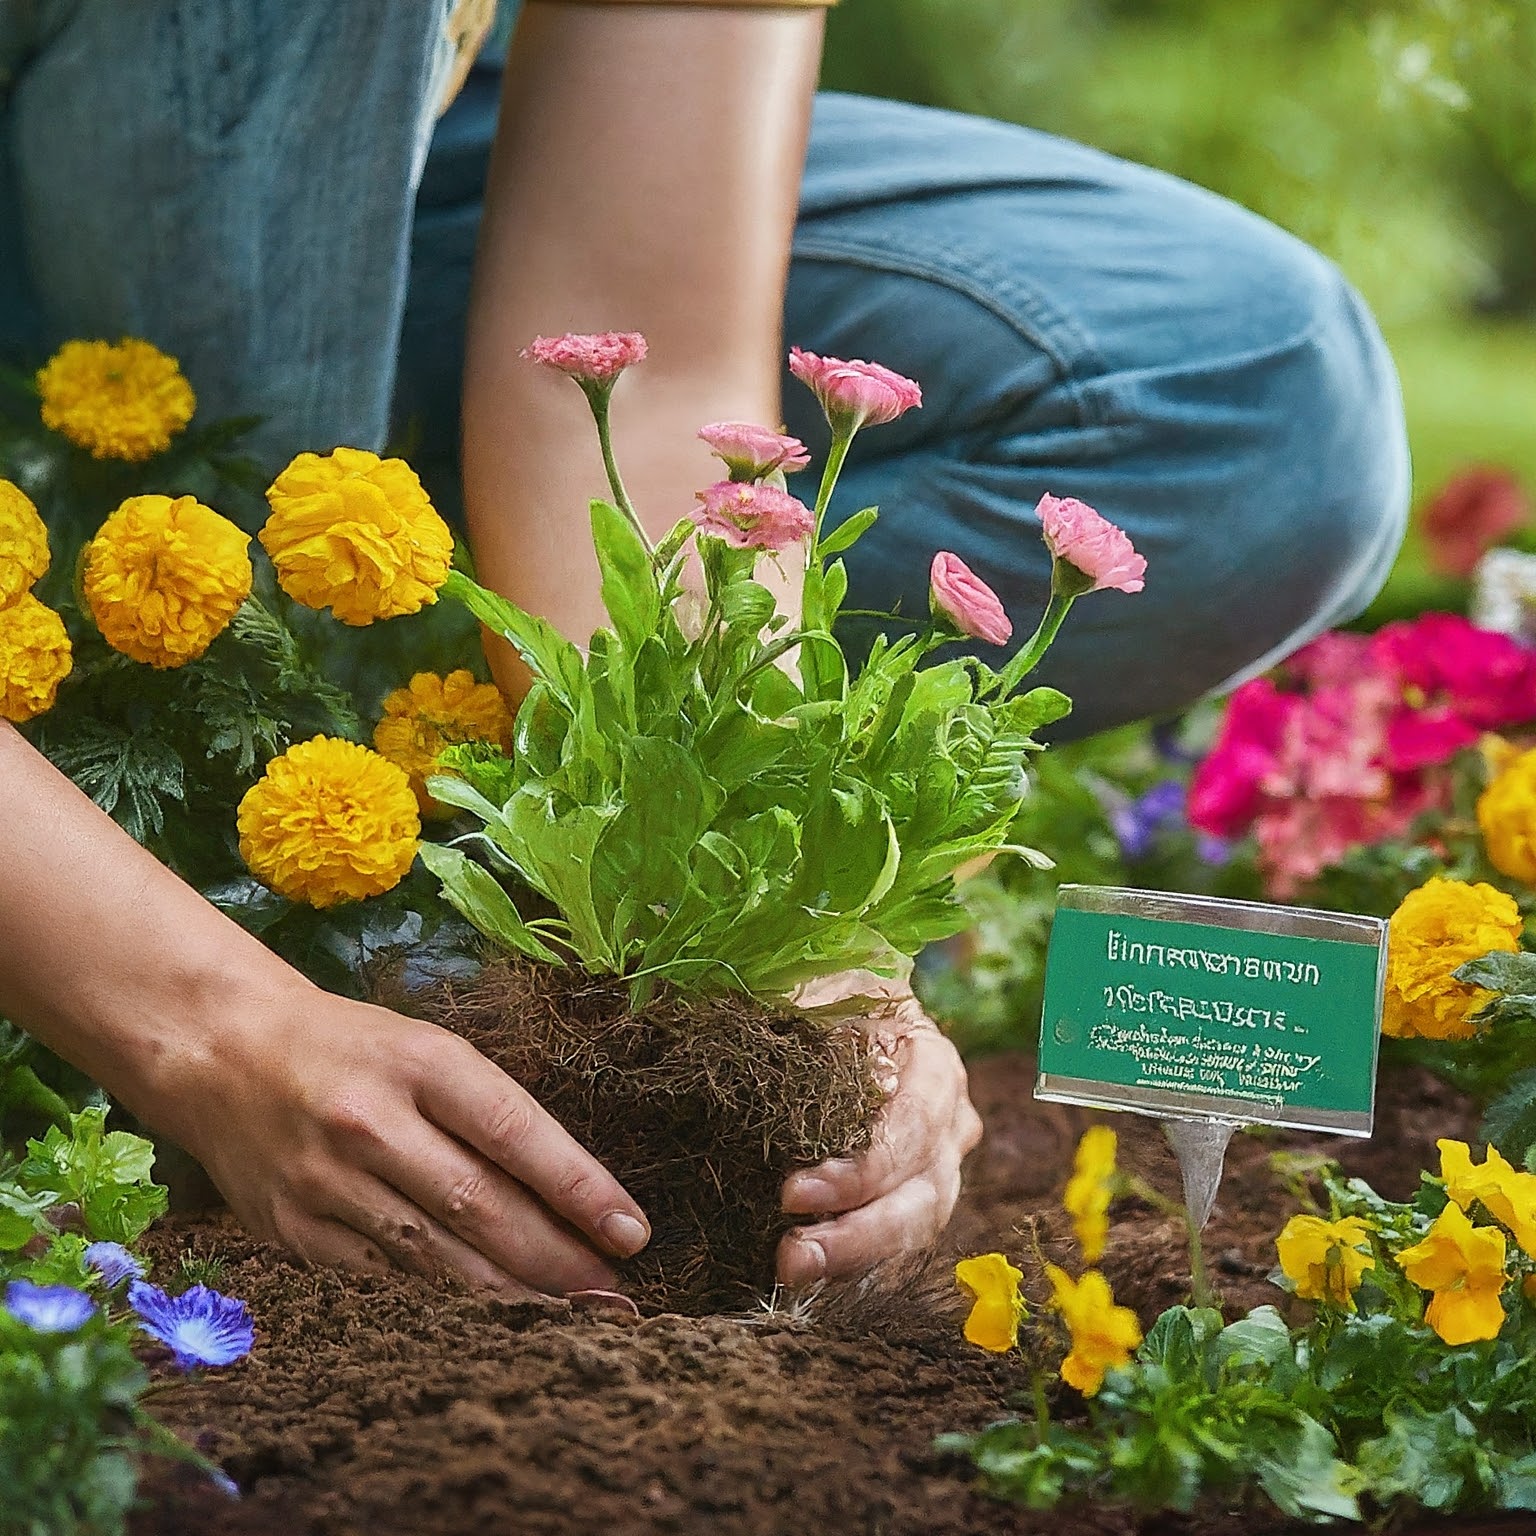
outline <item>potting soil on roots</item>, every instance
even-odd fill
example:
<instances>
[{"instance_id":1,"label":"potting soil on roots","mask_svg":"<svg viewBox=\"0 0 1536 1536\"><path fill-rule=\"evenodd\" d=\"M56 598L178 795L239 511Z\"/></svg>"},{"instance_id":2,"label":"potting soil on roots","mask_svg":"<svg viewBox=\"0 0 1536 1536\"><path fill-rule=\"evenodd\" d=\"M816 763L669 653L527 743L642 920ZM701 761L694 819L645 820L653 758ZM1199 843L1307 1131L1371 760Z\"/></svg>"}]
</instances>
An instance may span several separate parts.
<instances>
[{"instance_id":1,"label":"potting soil on roots","mask_svg":"<svg viewBox=\"0 0 1536 1536\"><path fill-rule=\"evenodd\" d=\"M934 1453L933 1437L1021 1412L1027 1367L965 1345L948 1269L957 1254L1003 1248L1028 1271L1031 1222L1048 1257L1076 1266L1068 1227L1057 1205L1087 1113L1031 1101L1032 1062L1006 1055L975 1064L972 1088L988 1128L954 1222L925 1280L911 1272L878 1290L697 1318L576 1312L563 1302L518 1305L475 1298L407 1275L377 1277L301 1269L215 1215L166 1223L156 1239L162 1277L183 1249L226 1260L220 1288L248 1300L258 1324L257 1348L245 1364L169 1390L156 1412L226 1468L245 1494L232 1502L180 1467L150 1465L135 1536L450 1536L660 1533L923 1536L1008 1532L1042 1536L1226 1536L1240 1517L1245 1536L1269 1536L1294 1529L1263 1508L1144 1518L1091 1506L1031 1514L986 1498L963 1459ZM1286 1299L1268 1283L1277 1231L1294 1207L1267 1164L1279 1148L1328 1153L1392 1198L1405 1198L1434 1159L1437 1136L1469 1136L1476 1119L1455 1095L1424 1074L1384 1076L1375 1139L1362 1143L1327 1137L1238 1135L1207 1237L1212 1267L1230 1313ZM1183 1232L1150 1208L1119 1202L1102 1268L1145 1323L1187 1292ZM1174 1195L1179 1175L1154 1122L1116 1116L1124 1163ZM1520 1514L1490 1521L1435 1521L1407 1528L1428 1536L1531 1536L1533 1518Z\"/></svg>"}]
</instances>

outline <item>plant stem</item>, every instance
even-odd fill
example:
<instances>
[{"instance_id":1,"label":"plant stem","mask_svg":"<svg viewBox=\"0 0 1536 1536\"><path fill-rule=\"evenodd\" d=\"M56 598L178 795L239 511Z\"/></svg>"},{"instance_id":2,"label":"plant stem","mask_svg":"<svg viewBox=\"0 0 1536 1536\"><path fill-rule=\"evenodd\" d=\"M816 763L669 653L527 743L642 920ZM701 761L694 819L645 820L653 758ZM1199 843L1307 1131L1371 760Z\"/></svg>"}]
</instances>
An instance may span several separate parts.
<instances>
[{"instance_id":1,"label":"plant stem","mask_svg":"<svg viewBox=\"0 0 1536 1536\"><path fill-rule=\"evenodd\" d=\"M648 553L654 554L654 547L639 519L622 480L613 450L610 420L611 384L604 386L583 386L597 427L600 447L609 484L617 506L630 522Z\"/></svg>"},{"instance_id":2,"label":"plant stem","mask_svg":"<svg viewBox=\"0 0 1536 1536\"><path fill-rule=\"evenodd\" d=\"M1010 660L998 675L995 687L999 697L1007 697L1037 664L1054 639L1074 601L1073 597L1053 591L1043 616L1033 636Z\"/></svg>"},{"instance_id":3,"label":"plant stem","mask_svg":"<svg viewBox=\"0 0 1536 1536\"><path fill-rule=\"evenodd\" d=\"M815 527L811 542L811 558L821 542L824 517L857 429L835 429L814 508Z\"/></svg>"},{"instance_id":4,"label":"plant stem","mask_svg":"<svg viewBox=\"0 0 1536 1536\"><path fill-rule=\"evenodd\" d=\"M1048 1397L1046 1390L1046 1373L1037 1369L1033 1375L1033 1397L1036 1423L1035 1428L1037 1446L1043 1446L1046 1442L1049 1430L1050 1420Z\"/></svg>"}]
</instances>

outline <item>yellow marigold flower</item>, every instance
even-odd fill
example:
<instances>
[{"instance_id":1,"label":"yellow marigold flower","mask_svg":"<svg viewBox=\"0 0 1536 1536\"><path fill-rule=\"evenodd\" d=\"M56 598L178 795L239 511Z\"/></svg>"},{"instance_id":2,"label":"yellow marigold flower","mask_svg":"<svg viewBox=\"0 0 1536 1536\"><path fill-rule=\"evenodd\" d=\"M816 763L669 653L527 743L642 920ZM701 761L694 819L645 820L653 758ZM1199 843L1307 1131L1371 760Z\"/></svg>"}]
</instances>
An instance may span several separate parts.
<instances>
[{"instance_id":1,"label":"yellow marigold flower","mask_svg":"<svg viewBox=\"0 0 1536 1536\"><path fill-rule=\"evenodd\" d=\"M1508 757L1477 801L1476 814L1490 862L1504 874L1527 884L1536 883L1536 748Z\"/></svg>"},{"instance_id":2,"label":"yellow marigold flower","mask_svg":"<svg viewBox=\"0 0 1536 1536\"><path fill-rule=\"evenodd\" d=\"M57 613L26 592L10 605L0 609L0 718L21 724L53 707L59 685L72 670L72 648L63 621Z\"/></svg>"},{"instance_id":3,"label":"yellow marigold flower","mask_svg":"<svg viewBox=\"0 0 1536 1536\"><path fill-rule=\"evenodd\" d=\"M195 394L175 360L145 340L126 338L114 345L103 341L68 341L36 375L43 423L98 458L141 462L165 451L192 418L196 404Z\"/></svg>"},{"instance_id":4,"label":"yellow marigold flower","mask_svg":"<svg viewBox=\"0 0 1536 1536\"><path fill-rule=\"evenodd\" d=\"M300 454L266 492L272 513L259 537L275 565L281 585L296 601L317 609L330 607L336 618L353 626L412 613L433 602L450 569L453 537L411 467L400 459L382 460L371 452L343 447L324 457L311 453Z\"/></svg>"},{"instance_id":5,"label":"yellow marigold flower","mask_svg":"<svg viewBox=\"0 0 1536 1536\"><path fill-rule=\"evenodd\" d=\"M1444 1342L1453 1346L1497 1337L1505 1317L1500 1297L1507 1280L1505 1269L1506 1245L1504 1233L1492 1227L1475 1227L1455 1202L1448 1203L1420 1244L1400 1251L1396 1260L1411 1282L1433 1294L1424 1319Z\"/></svg>"},{"instance_id":6,"label":"yellow marigold flower","mask_svg":"<svg viewBox=\"0 0 1536 1536\"><path fill-rule=\"evenodd\" d=\"M1017 1345L1019 1325L1026 1309L1020 1293L1022 1271L1012 1266L1003 1254L994 1252L960 1260L955 1267L955 1281L973 1297L973 1305L964 1325L964 1336L969 1342L989 1351L1001 1353L1009 1351Z\"/></svg>"},{"instance_id":7,"label":"yellow marigold flower","mask_svg":"<svg viewBox=\"0 0 1536 1536\"><path fill-rule=\"evenodd\" d=\"M1489 1213L1511 1231L1520 1247L1530 1256L1536 1257L1536 1175L1515 1168L1491 1145L1487 1146L1483 1165L1472 1164L1468 1144L1442 1138L1437 1143L1441 1156L1441 1176L1448 1197L1464 1212L1479 1201Z\"/></svg>"},{"instance_id":8,"label":"yellow marigold flower","mask_svg":"<svg viewBox=\"0 0 1536 1536\"><path fill-rule=\"evenodd\" d=\"M1471 884L1436 876L1407 896L1390 919L1388 964L1382 1031L1389 1036L1440 1039L1470 1039L1476 1032L1468 1019L1492 997L1488 991L1456 981L1451 973L1463 963L1494 951L1517 952L1523 923L1514 898L1485 883Z\"/></svg>"},{"instance_id":9,"label":"yellow marigold flower","mask_svg":"<svg viewBox=\"0 0 1536 1536\"><path fill-rule=\"evenodd\" d=\"M374 730L374 749L408 773L422 816L437 817L452 813L427 794L425 779L440 770L436 761L446 746L475 741L494 743L504 751L510 751L513 716L497 687L476 682L469 670L459 669L443 677L427 672L414 674L408 686L391 692L384 701L384 715Z\"/></svg>"},{"instance_id":10,"label":"yellow marigold flower","mask_svg":"<svg viewBox=\"0 0 1536 1536\"><path fill-rule=\"evenodd\" d=\"M0 478L0 609L29 590L46 571L50 561L47 531L30 498L10 481Z\"/></svg>"},{"instance_id":11,"label":"yellow marigold flower","mask_svg":"<svg viewBox=\"0 0 1536 1536\"><path fill-rule=\"evenodd\" d=\"M415 858L420 830L417 805L405 772L360 744L321 736L294 746L268 764L265 774L243 797L237 813L240 853L257 878L288 899L321 908L382 894L401 882Z\"/></svg>"},{"instance_id":12,"label":"yellow marigold flower","mask_svg":"<svg viewBox=\"0 0 1536 1536\"><path fill-rule=\"evenodd\" d=\"M1087 1397L1097 1394L1107 1370L1123 1368L1129 1364L1132 1351L1142 1343L1142 1333L1134 1311L1115 1304L1109 1283L1099 1270L1089 1270L1077 1282L1056 1266L1047 1264L1046 1272L1053 1288L1053 1305L1061 1314L1071 1335L1071 1349L1061 1365L1061 1378Z\"/></svg>"},{"instance_id":13,"label":"yellow marigold flower","mask_svg":"<svg viewBox=\"0 0 1536 1536\"><path fill-rule=\"evenodd\" d=\"M1362 1218L1348 1217L1331 1222L1310 1214L1291 1217L1276 1242L1282 1272L1295 1283L1297 1296L1309 1300L1324 1300L1354 1310L1353 1294L1366 1270L1376 1267L1369 1250L1369 1226Z\"/></svg>"},{"instance_id":14,"label":"yellow marigold flower","mask_svg":"<svg viewBox=\"0 0 1536 1536\"><path fill-rule=\"evenodd\" d=\"M1094 1125L1085 1131L1077 1146L1073 1173L1063 1194L1063 1206L1070 1217L1086 1263L1093 1264L1101 1258L1107 1242L1109 1209L1116 1171L1117 1135L1108 1126Z\"/></svg>"},{"instance_id":15,"label":"yellow marigold flower","mask_svg":"<svg viewBox=\"0 0 1536 1536\"><path fill-rule=\"evenodd\" d=\"M253 571L247 551L250 540L236 525L190 496L147 495L130 498L108 518L84 552L83 591L92 616L108 644L135 660L163 669L179 667L201 656L232 619L251 591Z\"/></svg>"}]
</instances>

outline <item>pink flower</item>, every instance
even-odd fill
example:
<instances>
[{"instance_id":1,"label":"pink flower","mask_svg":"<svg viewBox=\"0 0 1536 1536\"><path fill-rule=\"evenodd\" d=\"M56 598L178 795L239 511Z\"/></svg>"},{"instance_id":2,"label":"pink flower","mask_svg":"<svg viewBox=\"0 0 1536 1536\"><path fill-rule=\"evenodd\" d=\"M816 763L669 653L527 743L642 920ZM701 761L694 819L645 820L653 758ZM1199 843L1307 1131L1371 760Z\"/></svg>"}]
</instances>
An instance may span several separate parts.
<instances>
[{"instance_id":1,"label":"pink flower","mask_svg":"<svg viewBox=\"0 0 1536 1536\"><path fill-rule=\"evenodd\" d=\"M1478 732L1536 720L1536 653L1509 636L1477 627L1459 614L1426 613L1413 620L1387 624L1372 638L1376 655L1402 677L1406 707L1417 709L1443 705Z\"/></svg>"},{"instance_id":2,"label":"pink flower","mask_svg":"<svg viewBox=\"0 0 1536 1536\"><path fill-rule=\"evenodd\" d=\"M1075 595L1112 588L1129 593L1143 591L1146 562L1134 549L1127 535L1083 502L1072 498L1058 498L1048 493L1042 497L1035 510L1043 525L1045 542L1053 558L1053 589ZM1079 574L1075 577L1064 576L1059 567L1064 562Z\"/></svg>"},{"instance_id":3,"label":"pink flower","mask_svg":"<svg viewBox=\"0 0 1536 1536\"><path fill-rule=\"evenodd\" d=\"M1429 564L1440 573L1464 579L1469 577L1481 556L1529 520L1532 507L1517 478L1510 471L1484 466L1472 466L1453 477L1430 501L1420 518Z\"/></svg>"},{"instance_id":4,"label":"pink flower","mask_svg":"<svg viewBox=\"0 0 1536 1536\"><path fill-rule=\"evenodd\" d=\"M594 334L569 333L555 338L538 337L522 352L522 356L558 370L584 385L610 385L625 368L642 362L648 353L645 337L638 333L607 332Z\"/></svg>"},{"instance_id":5,"label":"pink flower","mask_svg":"<svg viewBox=\"0 0 1536 1536\"><path fill-rule=\"evenodd\" d=\"M698 435L726 465L733 481L760 480L776 470L788 473L805 468L810 462L809 452L799 440L758 425L742 422L721 422L701 427Z\"/></svg>"},{"instance_id":6,"label":"pink flower","mask_svg":"<svg viewBox=\"0 0 1536 1536\"><path fill-rule=\"evenodd\" d=\"M1012 624L996 594L958 556L942 550L934 556L930 574L930 606L934 615L946 618L963 634L997 645L1005 645L1012 636Z\"/></svg>"},{"instance_id":7,"label":"pink flower","mask_svg":"<svg viewBox=\"0 0 1536 1536\"><path fill-rule=\"evenodd\" d=\"M1299 695L1282 693L1269 678L1258 678L1239 686L1229 698L1220 733L1210 753L1197 765L1190 784L1186 815L1192 827L1226 839L1247 833L1264 802L1261 787L1276 769L1286 724L1299 703Z\"/></svg>"},{"instance_id":8,"label":"pink flower","mask_svg":"<svg viewBox=\"0 0 1536 1536\"><path fill-rule=\"evenodd\" d=\"M701 532L721 537L737 548L753 548L779 552L811 535L815 526L814 514L807 506L781 489L770 485L721 481L696 494L702 508L695 516Z\"/></svg>"},{"instance_id":9,"label":"pink flower","mask_svg":"<svg viewBox=\"0 0 1536 1536\"><path fill-rule=\"evenodd\" d=\"M890 422L922 404L921 389L915 382L879 364L856 360L842 361L792 347L789 362L791 373L814 392L834 430L851 433L867 425L878 425Z\"/></svg>"}]
</instances>

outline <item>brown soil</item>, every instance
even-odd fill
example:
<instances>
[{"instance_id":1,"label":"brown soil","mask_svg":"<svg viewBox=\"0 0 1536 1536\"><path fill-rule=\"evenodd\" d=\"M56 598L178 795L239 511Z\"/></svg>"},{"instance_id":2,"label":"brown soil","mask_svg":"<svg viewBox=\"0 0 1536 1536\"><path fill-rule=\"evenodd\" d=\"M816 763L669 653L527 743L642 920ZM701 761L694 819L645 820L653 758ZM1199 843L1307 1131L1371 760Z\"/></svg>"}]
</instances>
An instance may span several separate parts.
<instances>
[{"instance_id":1,"label":"brown soil","mask_svg":"<svg viewBox=\"0 0 1536 1536\"><path fill-rule=\"evenodd\" d=\"M855 1022L823 1023L767 1008L737 995L685 1000L662 994L635 1016L625 985L514 958L487 963L474 981L395 1001L465 1037L530 1092L615 1174L648 1214L653 1237L641 1254L621 1268L626 1289L645 1307L698 1315L743 1308L772 1283L776 1247L792 1222L780 1210L781 1183L792 1169L864 1149L883 1098L867 1033Z\"/></svg>"},{"instance_id":2,"label":"brown soil","mask_svg":"<svg viewBox=\"0 0 1536 1536\"><path fill-rule=\"evenodd\" d=\"M165 1394L158 1413L227 1468L246 1496L230 1503L176 1469L154 1468L133 1536L482 1536L486 1533L708 1533L720 1536L834 1532L860 1536L1081 1533L1085 1536L1218 1536L1241 1522L1247 1536L1278 1536L1286 1522L1252 1509L1140 1520L1123 1511L1086 1508L1031 1515L979 1494L964 1461L933 1453L936 1433L976 1428L1007 1413L1024 1383L1018 1364L965 1346L948 1292L908 1281L875 1304L847 1295L801 1319L784 1310L695 1319L575 1313L564 1303L514 1305L447 1293L411 1276L372 1278L302 1270L215 1218L172 1225L158 1237L166 1268L182 1247L227 1259L221 1287L249 1300L259 1325L258 1346L248 1363ZM1327 1151L1391 1196L1407 1195L1441 1135L1466 1135L1473 1123L1464 1103L1424 1075L1387 1075L1374 1140L1239 1136L1208 1237L1215 1273L1233 1309L1282 1298L1266 1281L1274 1234L1292 1206L1267 1166L1273 1150ZM1006 1055L978 1063L972 1081L988 1129L945 1248L1027 1250L1023 1234L1035 1229L1048 1252L1066 1240L1055 1204L1087 1113L1030 1101L1031 1064ZM1118 1207L1104 1269L1145 1320L1182 1295L1186 1257L1174 1225L1148 1208ZM1177 1173L1153 1123L1119 1116L1123 1164L1173 1193ZM1405 1527L1436 1536L1531 1536L1536 1519L1522 1516Z\"/></svg>"}]
</instances>

